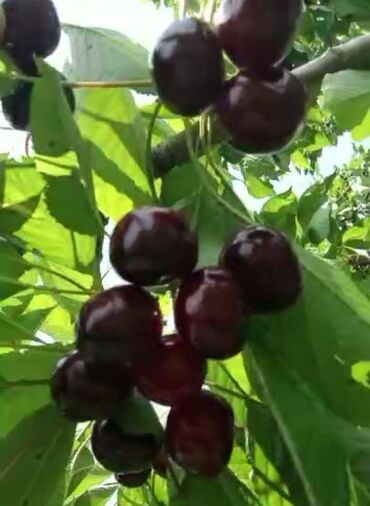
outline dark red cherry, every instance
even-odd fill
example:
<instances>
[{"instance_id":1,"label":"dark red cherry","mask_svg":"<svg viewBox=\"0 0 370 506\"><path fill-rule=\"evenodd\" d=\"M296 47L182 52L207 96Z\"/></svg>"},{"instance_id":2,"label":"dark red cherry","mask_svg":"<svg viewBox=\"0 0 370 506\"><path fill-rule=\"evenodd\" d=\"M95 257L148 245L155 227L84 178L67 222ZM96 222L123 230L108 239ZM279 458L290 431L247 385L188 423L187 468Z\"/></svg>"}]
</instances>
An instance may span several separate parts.
<instances>
[{"instance_id":1,"label":"dark red cherry","mask_svg":"<svg viewBox=\"0 0 370 506\"><path fill-rule=\"evenodd\" d=\"M220 11L217 34L223 48L232 61L241 68L253 67L258 68L267 67L281 62L284 58L295 33L300 15L302 11L302 0L223 0Z\"/></svg>"},{"instance_id":2,"label":"dark red cherry","mask_svg":"<svg viewBox=\"0 0 370 506\"><path fill-rule=\"evenodd\" d=\"M91 440L92 450L98 462L105 468L110 471L117 473L135 473L147 470L152 464L156 456L160 449L160 445L154 434L128 434L123 432L118 424L112 420L105 420L94 424Z\"/></svg>"},{"instance_id":3,"label":"dark red cherry","mask_svg":"<svg viewBox=\"0 0 370 506\"><path fill-rule=\"evenodd\" d=\"M151 468L137 473L116 473L115 476L116 481L122 486L126 488L138 488L144 485L148 480L151 473Z\"/></svg>"},{"instance_id":4,"label":"dark red cherry","mask_svg":"<svg viewBox=\"0 0 370 506\"><path fill-rule=\"evenodd\" d=\"M185 276L193 270L198 258L198 243L196 235L190 228L184 216L176 210L157 207L143 207L129 213L119 221L112 236L110 248L110 257L112 265L118 274L134 284L146 286L159 284L176 278Z\"/></svg>"},{"instance_id":5,"label":"dark red cherry","mask_svg":"<svg viewBox=\"0 0 370 506\"><path fill-rule=\"evenodd\" d=\"M267 153L279 151L284 148L293 140L303 123L306 108L307 96L304 88L298 78L288 71L280 69L270 69L255 77L241 72L229 82L224 93L215 107L220 122L230 135L232 144L238 148L248 153Z\"/></svg>"},{"instance_id":6,"label":"dark red cherry","mask_svg":"<svg viewBox=\"0 0 370 506\"><path fill-rule=\"evenodd\" d=\"M77 348L88 362L107 363L130 364L149 355L161 339L162 321L159 306L157 300L144 290L135 286L119 286L100 293L85 304L81 309L77 326Z\"/></svg>"},{"instance_id":7,"label":"dark red cherry","mask_svg":"<svg viewBox=\"0 0 370 506\"><path fill-rule=\"evenodd\" d=\"M231 408L225 400L208 392L202 392L183 400L171 409L168 419L165 436L166 448L171 458L188 472L209 476L217 476L229 462L233 446L234 432L234 416Z\"/></svg>"},{"instance_id":8,"label":"dark red cherry","mask_svg":"<svg viewBox=\"0 0 370 506\"><path fill-rule=\"evenodd\" d=\"M195 272L182 282L175 305L175 319L177 328L181 336L205 358L221 359L229 358L239 353L243 347L243 338L241 330L242 316L242 303L238 285L228 271L218 268L206 268Z\"/></svg>"},{"instance_id":9,"label":"dark red cherry","mask_svg":"<svg viewBox=\"0 0 370 506\"><path fill-rule=\"evenodd\" d=\"M156 84L159 96L166 106L173 111L184 116L194 116L200 113L217 99L223 88L224 74L224 65L222 53L217 37L205 22L193 18L187 18L175 22L165 31L155 46L152 59L154 80Z\"/></svg>"},{"instance_id":10,"label":"dark red cherry","mask_svg":"<svg viewBox=\"0 0 370 506\"><path fill-rule=\"evenodd\" d=\"M126 368L88 366L78 352L74 352L59 361L51 380L51 395L61 410L63 415L75 421L83 421L106 418L114 415L120 406L123 399L129 395L132 390L132 382L130 374Z\"/></svg>"},{"instance_id":11,"label":"dark red cherry","mask_svg":"<svg viewBox=\"0 0 370 506\"><path fill-rule=\"evenodd\" d=\"M207 369L206 360L199 355L189 344L177 335L173 335L163 339L161 343L153 354L145 360L141 361L134 370L134 375L137 386L143 395L149 399L158 403L171 406L186 396L196 393L200 391L205 379Z\"/></svg>"},{"instance_id":12,"label":"dark red cherry","mask_svg":"<svg viewBox=\"0 0 370 506\"><path fill-rule=\"evenodd\" d=\"M34 66L34 56L46 57L53 53L59 43L61 35L61 25L54 5L51 0L5 0L2 4L5 17L5 28L3 45L6 50L14 59L16 63L23 71L27 71Z\"/></svg>"},{"instance_id":13,"label":"dark red cherry","mask_svg":"<svg viewBox=\"0 0 370 506\"><path fill-rule=\"evenodd\" d=\"M302 291L302 276L299 262L288 241L284 235L273 229L263 226L249 226L237 234L223 249L220 259L220 264L231 272L240 285L244 301L249 311L260 313L282 310L295 302Z\"/></svg>"}]
</instances>

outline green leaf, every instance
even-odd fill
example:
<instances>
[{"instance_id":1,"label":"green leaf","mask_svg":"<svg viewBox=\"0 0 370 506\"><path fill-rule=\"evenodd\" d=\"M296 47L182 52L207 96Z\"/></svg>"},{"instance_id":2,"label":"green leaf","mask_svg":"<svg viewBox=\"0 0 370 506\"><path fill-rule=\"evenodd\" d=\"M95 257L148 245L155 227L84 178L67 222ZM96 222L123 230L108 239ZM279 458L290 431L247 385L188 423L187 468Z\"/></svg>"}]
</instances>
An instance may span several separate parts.
<instances>
[{"instance_id":1,"label":"green leaf","mask_svg":"<svg viewBox=\"0 0 370 506\"><path fill-rule=\"evenodd\" d=\"M360 20L366 20L370 19L370 8L369 3L365 0L332 0L332 3L337 15L341 17L345 17L350 16L355 19Z\"/></svg>"},{"instance_id":2,"label":"green leaf","mask_svg":"<svg viewBox=\"0 0 370 506\"><path fill-rule=\"evenodd\" d=\"M261 217L266 224L275 227L279 230L284 232L290 236L295 238L296 230L296 225L297 199L290 188L288 191L273 197L265 203L261 211Z\"/></svg>"},{"instance_id":3,"label":"green leaf","mask_svg":"<svg viewBox=\"0 0 370 506\"><path fill-rule=\"evenodd\" d=\"M54 408L48 406L23 420L7 437L0 441L0 495L5 504L16 506L62 506L64 499L64 486L65 474L72 447L74 436L74 424L63 420Z\"/></svg>"},{"instance_id":4,"label":"green leaf","mask_svg":"<svg viewBox=\"0 0 370 506\"><path fill-rule=\"evenodd\" d=\"M103 487L93 488L87 492L77 499L73 506L106 506L111 498L116 492L116 490L110 486Z\"/></svg>"},{"instance_id":5,"label":"green leaf","mask_svg":"<svg viewBox=\"0 0 370 506\"><path fill-rule=\"evenodd\" d=\"M147 50L135 43L125 36L115 31L99 28L86 28L72 25L64 24L62 29L67 33L71 46L72 62L67 68L67 75L72 80L110 81L115 80L122 81L151 80L151 73L149 67L149 56ZM154 93L154 87L150 84L144 87L132 85L132 88L145 93Z\"/></svg>"},{"instance_id":6,"label":"green leaf","mask_svg":"<svg viewBox=\"0 0 370 506\"><path fill-rule=\"evenodd\" d=\"M370 220L369 218L363 226L356 226L348 229L343 235L342 239L344 244L351 247L361 249L370 249Z\"/></svg>"},{"instance_id":7,"label":"green leaf","mask_svg":"<svg viewBox=\"0 0 370 506\"><path fill-rule=\"evenodd\" d=\"M269 350L260 345L254 343L250 354L246 353L262 387L264 396L277 422L279 429L290 452L293 461L302 481L308 501L311 506L349 506L349 490L347 474L347 462L345 453L337 433L333 428L333 418L320 401L312 392L307 384L300 381L289 369L284 361L272 356Z\"/></svg>"},{"instance_id":8,"label":"green leaf","mask_svg":"<svg viewBox=\"0 0 370 506\"><path fill-rule=\"evenodd\" d=\"M14 248L4 241L0 240L0 258L1 272L6 273L6 277L10 280L18 281L28 268L27 264L19 253ZM16 293L22 289L14 283L4 281L0 279L0 299L4 299ZM0 225L1 223L1 217L0 219Z\"/></svg>"},{"instance_id":9,"label":"green leaf","mask_svg":"<svg viewBox=\"0 0 370 506\"><path fill-rule=\"evenodd\" d=\"M96 197L100 208L104 214L116 220L134 207L150 204L151 198L146 172L146 134L140 114L129 91L121 89L108 89L104 90L87 90L81 96L81 110L78 120L82 135L87 140L87 154L90 166L94 173Z\"/></svg>"},{"instance_id":10,"label":"green leaf","mask_svg":"<svg viewBox=\"0 0 370 506\"><path fill-rule=\"evenodd\" d=\"M11 72L18 70L14 64L9 56L5 51L1 50L0 53L0 98L10 94L14 89L16 85L16 80L10 77Z\"/></svg>"},{"instance_id":11,"label":"green leaf","mask_svg":"<svg viewBox=\"0 0 370 506\"><path fill-rule=\"evenodd\" d=\"M70 139L64 129L64 125L61 115L63 108L68 108L67 101L60 80L60 76L56 70L45 64L39 64L43 76L37 80L32 89L31 108L30 118L31 120L31 130L35 151L40 154L54 156L60 156L70 150Z\"/></svg>"},{"instance_id":12,"label":"green leaf","mask_svg":"<svg viewBox=\"0 0 370 506\"><path fill-rule=\"evenodd\" d=\"M46 176L47 184L45 191L45 197L48 209L54 218L65 227L70 230L82 234L90 236L96 236L99 231L95 218L91 213L91 209L83 186L76 170L74 170L71 175L58 177ZM66 205L66 195L68 199L71 205Z\"/></svg>"},{"instance_id":13,"label":"green leaf","mask_svg":"<svg viewBox=\"0 0 370 506\"><path fill-rule=\"evenodd\" d=\"M352 130L360 126L361 135L355 135L356 140L360 140L370 135L370 115L368 115L370 99L370 71L365 71L346 70L333 74L329 74L325 77L322 88L324 101L324 106L328 108L335 116L339 127L343 130Z\"/></svg>"},{"instance_id":14,"label":"green leaf","mask_svg":"<svg viewBox=\"0 0 370 506\"><path fill-rule=\"evenodd\" d=\"M246 182L248 191L253 197L258 198L264 198L274 194L274 190L272 186L268 181L264 181L259 178L255 177L252 173L246 173Z\"/></svg>"}]
</instances>

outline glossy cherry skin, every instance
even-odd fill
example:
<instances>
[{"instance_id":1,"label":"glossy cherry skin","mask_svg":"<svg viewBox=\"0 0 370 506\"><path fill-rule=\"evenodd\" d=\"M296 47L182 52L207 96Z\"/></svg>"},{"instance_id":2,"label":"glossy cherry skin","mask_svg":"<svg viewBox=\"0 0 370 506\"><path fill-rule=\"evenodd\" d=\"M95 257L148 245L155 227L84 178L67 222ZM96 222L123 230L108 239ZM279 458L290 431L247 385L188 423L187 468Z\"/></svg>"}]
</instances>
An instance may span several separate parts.
<instances>
[{"instance_id":1,"label":"glossy cherry skin","mask_svg":"<svg viewBox=\"0 0 370 506\"><path fill-rule=\"evenodd\" d=\"M234 431L234 418L232 409L225 400L208 392L204 391L196 395L186 398L171 409L167 423L165 435L165 444L169 455L175 462L189 472L212 477L218 475L229 462L233 447Z\"/></svg>"},{"instance_id":2,"label":"glossy cherry skin","mask_svg":"<svg viewBox=\"0 0 370 506\"><path fill-rule=\"evenodd\" d=\"M162 320L158 303L156 299L139 287L126 285L113 288L100 293L86 303L81 309L77 326L77 348L88 362L97 363L112 363L130 365L137 360L142 360L154 350L161 338Z\"/></svg>"},{"instance_id":3,"label":"glossy cherry skin","mask_svg":"<svg viewBox=\"0 0 370 506\"><path fill-rule=\"evenodd\" d=\"M236 234L224 248L220 257L220 264L231 272L240 285L243 296L244 302L249 312L260 313L278 311L286 308L296 301L302 290L302 275L299 262L286 237L277 231L266 226L249 226Z\"/></svg>"},{"instance_id":4,"label":"glossy cherry skin","mask_svg":"<svg viewBox=\"0 0 370 506\"><path fill-rule=\"evenodd\" d=\"M164 338L160 344L150 357L146 360L140 361L134 371L134 376L136 384L143 395L149 399L160 404L172 406L184 397L199 392L204 382L207 370L206 360L199 355L195 349L190 346L190 344L177 335L175 335Z\"/></svg>"},{"instance_id":5,"label":"glossy cherry skin","mask_svg":"<svg viewBox=\"0 0 370 506\"><path fill-rule=\"evenodd\" d=\"M174 112L186 116L194 116L200 113L217 99L223 88L224 74L224 63L221 49L217 38L208 25L202 21L194 18L187 18L175 22L164 32L154 49L152 60L154 80L156 84L159 96L166 106Z\"/></svg>"},{"instance_id":6,"label":"glossy cherry skin","mask_svg":"<svg viewBox=\"0 0 370 506\"><path fill-rule=\"evenodd\" d=\"M97 420L112 416L117 412L123 399L131 393L133 385L130 373L125 368L103 367L89 367L78 352L74 352L59 360L51 380L51 395L59 407L63 415L72 420L77 421Z\"/></svg>"},{"instance_id":7,"label":"glossy cherry skin","mask_svg":"<svg viewBox=\"0 0 370 506\"><path fill-rule=\"evenodd\" d=\"M262 68L277 64L283 60L287 53L287 49L293 38L303 6L301 0L223 0L220 10L217 34L225 52L236 65L241 68Z\"/></svg>"},{"instance_id":8,"label":"glossy cherry skin","mask_svg":"<svg viewBox=\"0 0 370 506\"><path fill-rule=\"evenodd\" d=\"M126 488L138 488L142 486L146 483L149 478L151 473L151 468L137 473L116 473L115 476L116 481L122 486Z\"/></svg>"},{"instance_id":9,"label":"glossy cherry skin","mask_svg":"<svg viewBox=\"0 0 370 506\"><path fill-rule=\"evenodd\" d=\"M307 100L307 96L304 88L300 81L290 72L282 69L271 69L255 77L244 73L240 73L229 81L224 93L219 101L215 106L215 110L222 125L231 137L230 142L241 150L250 153L272 153L283 149L292 141L303 125Z\"/></svg>"},{"instance_id":10,"label":"glossy cherry skin","mask_svg":"<svg viewBox=\"0 0 370 506\"><path fill-rule=\"evenodd\" d=\"M5 0L2 5L5 16L5 29L3 45L7 52L12 56L19 67L25 72L34 65L33 56L48 57L57 47L61 37L61 25L54 5L51 0Z\"/></svg>"},{"instance_id":11,"label":"glossy cherry skin","mask_svg":"<svg viewBox=\"0 0 370 506\"><path fill-rule=\"evenodd\" d=\"M150 468L160 448L160 446L156 438L153 434L125 434L114 420L105 420L94 424L91 440L92 449L95 457L102 466L108 470L117 473L138 473L146 470Z\"/></svg>"},{"instance_id":12,"label":"glossy cherry skin","mask_svg":"<svg viewBox=\"0 0 370 506\"><path fill-rule=\"evenodd\" d=\"M185 276L193 270L198 258L198 243L196 235L190 228L184 216L176 210L157 207L144 207L128 213L117 225L112 236L110 247L110 255L111 263L117 273L125 279L137 285L146 286L155 285Z\"/></svg>"},{"instance_id":13,"label":"glossy cherry skin","mask_svg":"<svg viewBox=\"0 0 370 506\"><path fill-rule=\"evenodd\" d=\"M179 290L175 305L175 320L177 329L182 337L204 357L215 359L226 359L238 354L243 348L243 339L241 326L242 322L243 309L239 287L229 272L219 268L206 268L195 272L184 280Z\"/></svg>"}]
</instances>

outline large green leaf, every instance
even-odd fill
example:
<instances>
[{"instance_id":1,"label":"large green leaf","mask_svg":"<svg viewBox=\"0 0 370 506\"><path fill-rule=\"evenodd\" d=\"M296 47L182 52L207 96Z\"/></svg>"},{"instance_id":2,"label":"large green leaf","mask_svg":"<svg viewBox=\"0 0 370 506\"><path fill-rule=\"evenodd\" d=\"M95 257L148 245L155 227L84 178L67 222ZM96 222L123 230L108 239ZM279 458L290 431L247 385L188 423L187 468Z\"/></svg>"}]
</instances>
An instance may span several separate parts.
<instances>
[{"instance_id":1,"label":"large green leaf","mask_svg":"<svg viewBox=\"0 0 370 506\"><path fill-rule=\"evenodd\" d=\"M87 28L66 24L62 27L70 39L72 58L72 63L68 65L66 71L69 78L77 80L104 81L110 81L114 80L125 81L150 80L149 57L147 50L132 41L124 35L114 31L100 28ZM144 87L133 85L132 88L149 94L155 90L151 84Z\"/></svg>"},{"instance_id":2,"label":"large green leaf","mask_svg":"<svg viewBox=\"0 0 370 506\"><path fill-rule=\"evenodd\" d=\"M64 500L65 474L72 447L74 436L74 424L63 420L53 407L48 406L23 419L21 423L0 442L0 495L4 504L16 506L61 506Z\"/></svg>"},{"instance_id":3,"label":"large green leaf","mask_svg":"<svg viewBox=\"0 0 370 506\"><path fill-rule=\"evenodd\" d=\"M78 120L82 135L87 140L87 152L90 166L94 173L96 197L99 207L104 214L116 220L133 207L149 204L151 200L148 182L146 175L146 134L140 114L129 91L122 89L109 89L105 90L86 90L81 97L81 108Z\"/></svg>"},{"instance_id":4,"label":"large green leaf","mask_svg":"<svg viewBox=\"0 0 370 506\"><path fill-rule=\"evenodd\" d=\"M345 70L334 74L330 74L325 77L323 84L323 89L324 105L334 113L339 127L343 130L352 130L354 139L361 140L370 135L370 116L369 112L370 96L370 71L365 71Z\"/></svg>"},{"instance_id":5,"label":"large green leaf","mask_svg":"<svg viewBox=\"0 0 370 506\"><path fill-rule=\"evenodd\" d=\"M315 395L311 391L308 385L300 381L298 377L289 370L289 366L277 357L271 355L271 351L260 343L252 343L250 354L246 351L250 366L254 371L260 384L265 398L277 422L279 429L290 452L294 464L300 476L310 506L349 506L349 489L347 475L347 464L346 455L337 431L333 430L335 419Z\"/></svg>"}]
</instances>

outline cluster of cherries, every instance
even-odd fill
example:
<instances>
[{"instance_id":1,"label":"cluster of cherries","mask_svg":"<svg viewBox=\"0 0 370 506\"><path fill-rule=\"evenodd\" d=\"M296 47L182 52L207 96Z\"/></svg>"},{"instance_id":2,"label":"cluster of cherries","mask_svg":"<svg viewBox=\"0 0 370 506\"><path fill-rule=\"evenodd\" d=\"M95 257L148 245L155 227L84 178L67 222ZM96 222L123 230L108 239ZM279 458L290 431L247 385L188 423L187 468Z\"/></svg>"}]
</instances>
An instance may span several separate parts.
<instances>
[{"instance_id":1,"label":"cluster of cherries","mask_svg":"<svg viewBox=\"0 0 370 506\"><path fill-rule=\"evenodd\" d=\"M34 56L45 58L51 55L56 49L59 44L61 36L61 26L58 15L52 0L4 0L0 6L0 44L9 55L22 73L27 76L35 77L39 75ZM4 115L14 128L20 130L28 130L30 121L31 97L34 83L24 81L18 83L13 91L1 100ZM67 101L73 113L75 109L75 98L72 89L65 86L64 90ZM65 77L61 73L60 78L65 81Z\"/></svg>"},{"instance_id":2,"label":"cluster of cherries","mask_svg":"<svg viewBox=\"0 0 370 506\"><path fill-rule=\"evenodd\" d=\"M177 210L155 207L146 207L130 212L119 221L112 236L110 247L111 263L118 274L128 283L99 293L82 306L77 325L76 350L59 362L51 381L52 396L65 416L76 421L95 420L92 435L92 450L97 460L107 469L116 474L117 480L125 486L140 486L147 480L153 466L157 473L165 475L166 465L175 462L187 472L210 476L217 476L229 461L233 447L234 421L232 409L224 399L202 388L207 374L207 359L226 359L234 356L243 350L246 320L252 314L281 310L294 303L301 291L302 281L299 263L287 239L277 231L263 226L249 226L238 232L222 249L219 265L195 270L198 259L198 238L182 214ZM124 430L117 417L118 413L125 414L125 405L134 390L155 403L171 407L164 434L164 441L154 433L134 434ZM174 304L176 334L164 336L161 312L157 299L150 293L150 288L165 284L176 294Z\"/></svg>"},{"instance_id":3,"label":"cluster of cherries","mask_svg":"<svg viewBox=\"0 0 370 506\"><path fill-rule=\"evenodd\" d=\"M235 146L249 153L262 153L278 151L291 142L303 123L307 99L306 93L300 81L282 65L295 32L302 9L302 0L223 0L220 12L220 19L215 32L203 21L193 18L188 18L175 22L165 31L155 47L153 55L153 73L159 96L169 109L184 116L195 116L209 108L214 111ZM237 74L225 82L225 66L223 52L239 69Z\"/></svg>"}]
</instances>

